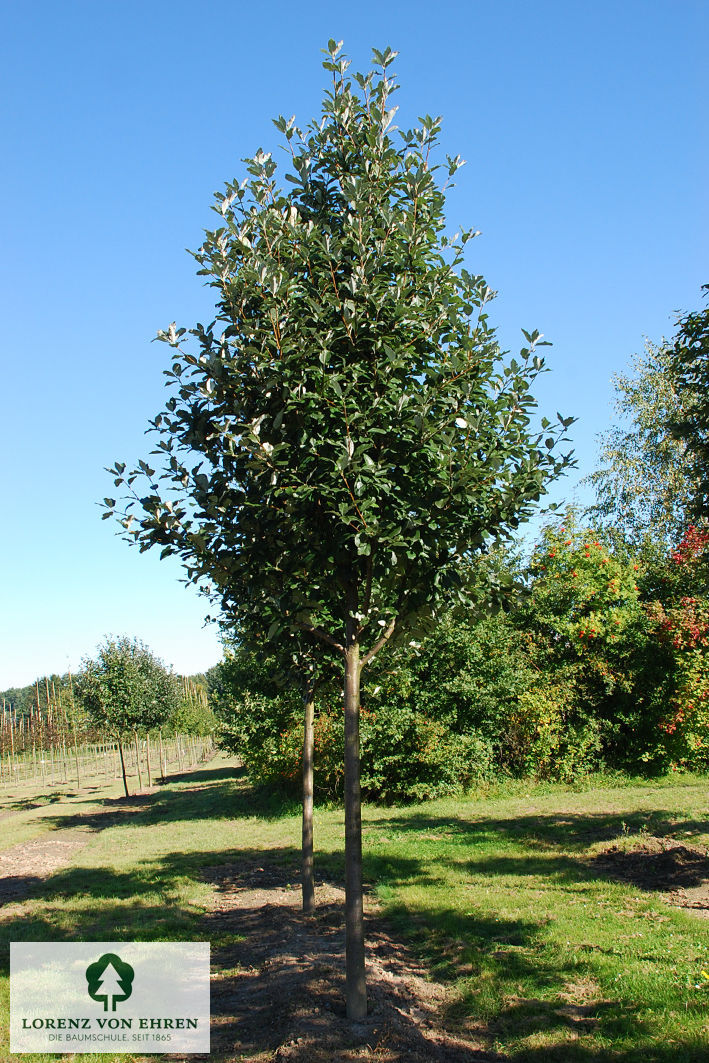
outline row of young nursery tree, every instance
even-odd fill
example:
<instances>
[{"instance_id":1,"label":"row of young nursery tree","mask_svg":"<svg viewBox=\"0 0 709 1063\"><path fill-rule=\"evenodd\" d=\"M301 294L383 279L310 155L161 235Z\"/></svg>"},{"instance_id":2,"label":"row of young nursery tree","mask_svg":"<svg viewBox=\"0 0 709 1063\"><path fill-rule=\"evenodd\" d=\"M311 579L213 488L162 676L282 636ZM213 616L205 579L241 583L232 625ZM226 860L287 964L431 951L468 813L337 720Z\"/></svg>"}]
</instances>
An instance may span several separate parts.
<instances>
[{"instance_id":1,"label":"row of young nursery tree","mask_svg":"<svg viewBox=\"0 0 709 1063\"><path fill-rule=\"evenodd\" d=\"M77 675L45 677L26 687L4 691L0 724L0 781L12 783L36 779L55 779L71 774L79 786L84 774L99 770L115 747L119 756L125 791L129 795L126 744L131 743L131 762L142 785L141 760L149 782L151 778L150 737L155 743L156 774L164 775L170 752L179 764L194 752L190 743L195 736L202 738L212 735L217 724L208 702L205 677L176 677L137 638L106 638L94 658L85 658Z\"/></svg>"}]
</instances>

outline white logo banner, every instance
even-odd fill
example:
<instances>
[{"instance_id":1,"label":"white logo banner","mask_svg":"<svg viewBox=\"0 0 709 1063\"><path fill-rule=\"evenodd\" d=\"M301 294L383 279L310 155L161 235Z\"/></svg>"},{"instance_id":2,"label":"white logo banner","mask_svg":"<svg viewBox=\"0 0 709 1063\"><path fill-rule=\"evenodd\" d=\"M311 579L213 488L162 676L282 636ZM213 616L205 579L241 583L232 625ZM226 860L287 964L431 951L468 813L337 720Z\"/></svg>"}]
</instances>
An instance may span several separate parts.
<instances>
[{"instance_id":1,"label":"white logo banner","mask_svg":"<svg viewBox=\"0 0 709 1063\"><path fill-rule=\"evenodd\" d=\"M48 1052L59 1053L209 1053L210 993L210 947L208 942L99 942L23 942L10 944L10 1049L12 1053Z\"/></svg>"}]
</instances>

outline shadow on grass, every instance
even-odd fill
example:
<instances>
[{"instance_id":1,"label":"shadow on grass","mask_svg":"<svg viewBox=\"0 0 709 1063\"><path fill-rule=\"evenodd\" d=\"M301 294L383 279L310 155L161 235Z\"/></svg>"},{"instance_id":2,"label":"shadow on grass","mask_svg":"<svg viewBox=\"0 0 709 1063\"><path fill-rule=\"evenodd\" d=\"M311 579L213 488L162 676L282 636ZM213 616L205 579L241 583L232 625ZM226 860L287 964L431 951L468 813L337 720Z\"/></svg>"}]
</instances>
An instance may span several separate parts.
<instances>
[{"instance_id":1,"label":"shadow on grass","mask_svg":"<svg viewBox=\"0 0 709 1063\"><path fill-rule=\"evenodd\" d=\"M398 812L367 824L370 832L386 834L396 831L402 835L421 834L424 841L431 831L437 832L436 841L466 842L482 845L491 842L523 842L526 847L539 850L562 848L572 851L583 851L596 842L611 841L629 834L644 833L667 839L690 833L709 833L709 818L702 820L684 818L675 811L648 809L614 813L569 813L516 815L505 818L464 819L454 816L439 816L422 813L403 815Z\"/></svg>"},{"instance_id":2,"label":"shadow on grass","mask_svg":"<svg viewBox=\"0 0 709 1063\"><path fill-rule=\"evenodd\" d=\"M616 813L571 813L518 815L509 817L472 819L423 813L405 813L393 808L392 814L366 823L369 838L394 832L403 837L422 833L424 842L431 831L437 833L436 841L466 842L481 845L494 841L497 846L501 841L522 842L528 849L553 850L561 847L571 852L581 852L594 842L611 841L628 834L646 832L661 838L672 838L684 833L709 833L709 820L684 819L675 812L653 809ZM166 777L167 786L147 794L103 799L101 811L44 817L58 828L84 826L97 831L114 825L130 813L132 824L217 819L252 818L271 820L299 813L299 800L269 788L250 786L244 768L224 766L199 768L190 772Z\"/></svg>"},{"instance_id":3,"label":"shadow on grass","mask_svg":"<svg viewBox=\"0 0 709 1063\"><path fill-rule=\"evenodd\" d=\"M7 804L6 809L7 812L14 812L29 811L65 800L74 796L76 792L72 790L55 790L45 794L34 794L30 797L20 798Z\"/></svg>"},{"instance_id":4,"label":"shadow on grass","mask_svg":"<svg viewBox=\"0 0 709 1063\"><path fill-rule=\"evenodd\" d=\"M604 1057L589 1047L567 1044L567 1037L582 1029L599 1028L606 1039L630 1032L638 1044L649 1043L649 1033L638 1016L618 1002L604 1001L586 1008L582 1017L555 1001L570 980L593 976L595 956L573 964L545 963L536 947L543 943L544 922L491 916L449 908L417 910L395 905L385 916L370 915L367 927L370 1005L369 1019L354 1031L344 1017L342 858L334 853L320 863L317 918L305 919L299 911L300 854L295 848L285 847L265 852L253 849L169 854L122 872L110 868L66 869L31 885L43 907L34 913L7 913L0 930L3 940L211 940L213 967L213 1060L228 1060L235 1051L246 1054L272 1053L297 1035L284 1058L311 1063L340 1058L339 1053L367 1043L375 1054L384 1044L410 1063L441 1060L455 1063L498 1058L490 1047L496 1036L543 1034L548 1043L537 1053L526 1050L509 1057L518 1060L597 1060ZM436 1040L421 1017L420 987L409 976L413 964L409 946L443 984L467 975L467 987L453 1004L431 1006L430 1018L439 1028ZM438 881L436 871L424 858L365 859L367 879L424 887ZM459 1037L469 1015L477 1013L481 989L496 1004L487 1031L477 1030L478 1049ZM208 914L184 901L183 881L200 877L215 888L216 909ZM707 1059L691 1053L692 1045L674 1045L674 1055L658 1050L613 1054L615 1061ZM507 991L511 983L524 984L524 998L511 999ZM7 974L7 952L3 950L0 971ZM441 1040L441 1021L452 1037Z\"/></svg>"},{"instance_id":5,"label":"shadow on grass","mask_svg":"<svg viewBox=\"0 0 709 1063\"><path fill-rule=\"evenodd\" d=\"M137 827L150 824L202 820L225 820L253 818L271 820L299 813L300 807L296 800L269 789L249 787L244 769L236 766L210 769L205 768L166 778L164 787L151 792L113 798L103 798L99 811L95 809L96 800L89 802L92 807L85 812L75 811L55 816L46 816L43 821L57 828L84 827L97 832L122 823L129 823Z\"/></svg>"},{"instance_id":6,"label":"shadow on grass","mask_svg":"<svg viewBox=\"0 0 709 1063\"><path fill-rule=\"evenodd\" d=\"M109 868L67 869L34 883L33 897L42 903L31 912L6 910L0 929L3 942L30 940L210 940L212 947L212 1060L234 1060L234 1053L250 1055L271 1054L288 1044L287 1059L317 1063L344 1058L340 1053L386 1042L411 1063L467 1063L498 1058L493 1054L463 1043L450 1047L431 1040L411 1008L415 1002L407 976L411 962L406 948L390 936L377 916L367 918L370 970L369 1017L355 1027L346 1019L344 1005L344 921L341 859L330 858L333 875L317 875L318 911L314 918L305 918L300 911L300 852L290 846L263 852L255 849L167 854L124 872ZM207 913L184 902L184 879L200 877L215 888L216 908ZM419 860L401 861L397 869L398 876L426 885L427 875ZM8 949L1 950L0 973L8 975Z\"/></svg>"},{"instance_id":7,"label":"shadow on grass","mask_svg":"<svg viewBox=\"0 0 709 1063\"><path fill-rule=\"evenodd\" d=\"M355 1030L344 1018L342 854L318 855L319 905L316 919L304 919L299 910L300 852L286 846L268 850L240 849L169 853L126 870L69 868L27 884L42 910L6 911L0 930L2 940L211 940L213 967L213 1060L234 1059L234 1053L270 1055L287 1045L278 1058L310 1063L348 1058L340 1054L368 1044L373 1055L362 1058L387 1058L415 1063L440 1060L455 1063L498 1058L490 1047L496 1039L539 1038L543 1044L518 1048L505 1058L532 1063L595 1063L606 1058L621 1063L707 1063L709 1047L689 1039L659 1044L637 1008L616 999L566 1005L563 996L570 983L602 977L605 950L580 951L572 963L548 959L545 919L494 917L479 911L466 912L444 900L442 907L391 904L385 915L370 915L367 931L371 1006L368 1020ZM601 877L598 870L556 848L580 852L592 843L646 828L659 836L706 827L664 811L606 814L535 815L476 820L395 811L366 825L371 842L387 835L415 846L415 856L375 847L365 855L365 877L370 884L389 888L441 886L444 871L454 863L471 875L488 877L491 891L500 876L539 876L576 889ZM176 780L180 785L134 799L104 802L104 810L91 816L57 817L57 826L109 827L130 814L132 824L235 817L277 818L294 810L290 804L263 810L263 796L248 790L233 769L201 769ZM456 985L456 1000L421 1001L425 978L412 979L412 952L442 985ZM202 879L215 890L215 909L207 913L186 900L185 882ZM499 852L512 842L532 849L519 857ZM678 986L671 1006L684 1009L687 1002ZM633 1048L603 1049L622 1040ZM494 844L498 853L488 857L484 850ZM470 1045L471 1030L482 1047ZM441 1022L451 1037L441 1039ZM8 971L4 949L0 969ZM437 1025L438 1040L429 1036Z\"/></svg>"},{"instance_id":8,"label":"shadow on grass","mask_svg":"<svg viewBox=\"0 0 709 1063\"><path fill-rule=\"evenodd\" d=\"M213 970L211 1059L225 1061L237 1052L246 1055L271 1054L287 1044L286 1059L310 1063L348 1058L339 1054L368 1044L375 1060L377 1051L395 1051L391 1058L414 1063L502 1059L491 1047L496 1038L544 1036L544 1048L521 1048L505 1058L533 1063L575 1061L707 1061L707 1046L688 1042L664 1046L651 1042L651 1033L633 1007L606 1000L578 1008L564 1006L561 994L570 981L594 976L596 956L565 964L546 962L538 947L543 944L544 921L487 916L451 908L416 910L402 906L369 916L367 928L370 1012L367 1021L354 1029L344 1018L344 941L341 857L330 855L318 877L318 914L311 920L299 912L300 853L293 847L263 851L251 849L163 855L126 872L105 868L63 870L34 885L34 895L43 902L39 912L7 913L0 927L3 940L211 940ZM385 873L388 881L425 887L438 879L425 858L365 859L365 871L370 881ZM454 1002L419 1000L423 980L412 980L412 950L443 984L467 975L466 987ZM183 901L185 877L207 880L215 888L215 909L207 913ZM604 1055L600 1046L568 1040L598 1029L606 1043L631 1037L637 1047ZM475 1029L478 1048L463 1039L470 1034L469 1016L478 1013L482 993L489 1022ZM510 996L509 986L524 985L524 995ZM7 974L7 951L2 952L0 971Z\"/></svg>"}]
</instances>

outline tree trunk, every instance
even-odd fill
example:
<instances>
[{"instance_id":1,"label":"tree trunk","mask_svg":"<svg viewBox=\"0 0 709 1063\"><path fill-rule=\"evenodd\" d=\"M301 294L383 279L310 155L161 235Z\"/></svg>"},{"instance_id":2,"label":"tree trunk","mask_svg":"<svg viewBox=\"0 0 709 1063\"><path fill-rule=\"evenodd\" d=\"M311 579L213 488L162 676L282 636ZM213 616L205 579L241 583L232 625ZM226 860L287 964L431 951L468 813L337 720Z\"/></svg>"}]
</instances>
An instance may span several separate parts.
<instances>
[{"instance_id":1,"label":"tree trunk","mask_svg":"<svg viewBox=\"0 0 709 1063\"><path fill-rule=\"evenodd\" d=\"M125 797L130 797L129 793L127 780L127 776L124 753L122 739L120 735L118 737L118 745L125 792Z\"/></svg>"},{"instance_id":2,"label":"tree trunk","mask_svg":"<svg viewBox=\"0 0 709 1063\"><path fill-rule=\"evenodd\" d=\"M345 658L345 849L346 929L346 997L347 1017L354 1021L365 1019L367 1012L363 915L360 771L359 728L360 702L360 671L359 646L354 632L355 620L348 621L348 634Z\"/></svg>"},{"instance_id":3,"label":"tree trunk","mask_svg":"<svg viewBox=\"0 0 709 1063\"><path fill-rule=\"evenodd\" d=\"M134 743L136 758L136 764L138 779L138 790L142 791L142 776L140 764L139 745L137 730L134 729Z\"/></svg>"},{"instance_id":4,"label":"tree trunk","mask_svg":"<svg viewBox=\"0 0 709 1063\"><path fill-rule=\"evenodd\" d=\"M314 899L313 831L313 773L314 751L314 694L312 685L309 685L304 696L304 732L303 755L302 808L302 905L304 914L312 914L315 906Z\"/></svg>"},{"instance_id":5,"label":"tree trunk","mask_svg":"<svg viewBox=\"0 0 709 1063\"><path fill-rule=\"evenodd\" d=\"M159 731L159 753L161 777L162 784L165 782L166 774L165 759L164 750L162 728Z\"/></svg>"},{"instance_id":6,"label":"tree trunk","mask_svg":"<svg viewBox=\"0 0 709 1063\"><path fill-rule=\"evenodd\" d=\"M149 732L146 732L146 758L147 772L148 788L152 787L151 769L150 754L150 739Z\"/></svg>"},{"instance_id":7,"label":"tree trunk","mask_svg":"<svg viewBox=\"0 0 709 1063\"><path fill-rule=\"evenodd\" d=\"M77 780L77 787L81 790L81 782L79 762L77 742L75 725L72 720L72 734L75 765Z\"/></svg>"}]
</instances>

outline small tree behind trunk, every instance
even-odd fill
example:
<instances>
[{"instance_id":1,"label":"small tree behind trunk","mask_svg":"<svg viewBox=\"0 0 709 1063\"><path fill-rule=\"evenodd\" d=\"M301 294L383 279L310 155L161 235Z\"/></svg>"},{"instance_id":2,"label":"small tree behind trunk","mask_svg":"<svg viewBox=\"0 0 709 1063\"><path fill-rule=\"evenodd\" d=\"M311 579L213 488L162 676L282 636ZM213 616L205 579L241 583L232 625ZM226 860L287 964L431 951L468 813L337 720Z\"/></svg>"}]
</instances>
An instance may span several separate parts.
<instances>
[{"instance_id":1,"label":"small tree behind trunk","mask_svg":"<svg viewBox=\"0 0 709 1063\"><path fill-rule=\"evenodd\" d=\"M118 738L118 743L124 787L126 797L130 797L128 788L127 775L122 737L119 733Z\"/></svg>"}]
</instances>

